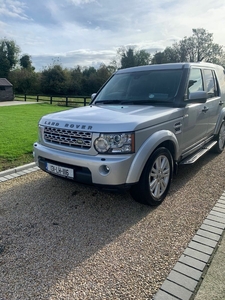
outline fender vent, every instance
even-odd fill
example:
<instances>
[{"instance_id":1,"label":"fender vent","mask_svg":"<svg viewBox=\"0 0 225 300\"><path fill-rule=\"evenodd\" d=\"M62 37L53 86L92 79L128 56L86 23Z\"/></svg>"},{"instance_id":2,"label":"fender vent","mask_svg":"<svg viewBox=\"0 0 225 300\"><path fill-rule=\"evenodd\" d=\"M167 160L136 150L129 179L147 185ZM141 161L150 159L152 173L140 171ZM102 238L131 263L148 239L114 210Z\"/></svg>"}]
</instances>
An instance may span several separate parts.
<instances>
[{"instance_id":1,"label":"fender vent","mask_svg":"<svg viewBox=\"0 0 225 300\"><path fill-rule=\"evenodd\" d=\"M175 134L181 133L182 124L179 122L174 124Z\"/></svg>"}]
</instances>

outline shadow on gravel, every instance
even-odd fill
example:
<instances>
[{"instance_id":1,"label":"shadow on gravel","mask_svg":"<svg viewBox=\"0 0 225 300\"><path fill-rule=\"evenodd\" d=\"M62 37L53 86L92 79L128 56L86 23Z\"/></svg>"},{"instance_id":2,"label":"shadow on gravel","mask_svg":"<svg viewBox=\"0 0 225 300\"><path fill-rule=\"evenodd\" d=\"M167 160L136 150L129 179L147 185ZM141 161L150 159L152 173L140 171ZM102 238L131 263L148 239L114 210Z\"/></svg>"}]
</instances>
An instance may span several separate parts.
<instances>
[{"instance_id":1,"label":"shadow on gravel","mask_svg":"<svg viewBox=\"0 0 225 300\"><path fill-rule=\"evenodd\" d=\"M176 182L176 188L179 188L187 184L189 180L192 180L195 175L198 174L201 176L202 170L207 169L207 166L213 164L213 162L217 163L220 159L224 160L224 154L219 155L212 152L208 152L207 154L203 156L193 164L189 165L179 165L178 170L178 174L175 174L171 185L170 193L176 192L177 191L173 189L173 183ZM208 173L209 179L212 175L209 171Z\"/></svg>"},{"instance_id":2,"label":"shadow on gravel","mask_svg":"<svg viewBox=\"0 0 225 300\"><path fill-rule=\"evenodd\" d=\"M224 155L219 157L212 154L208 154L192 166L182 166L172 182L170 193L161 206L155 209L134 202L128 193L118 194L102 192L93 187L85 186L55 178L43 173L39 172L21 177L21 185L11 185L9 180L6 184L10 186L0 196L0 244L3 250L0 254L0 298L7 299L60 299L56 295L67 295L71 300L70 288L77 295L77 299L82 299L82 292L95 291L97 296L91 299L101 299L97 290L114 289L118 280L111 284L104 277L104 273L109 268L120 263L129 266L129 262L135 259L132 263L133 271L125 271L120 280L123 288L128 289L128 279L127 274L131 273L142 290L137 293L141 299L152 294L160 285L180 255L208 212L212 207L225 186L214 177L223 175L223 170L218 170L222 160L224 164ZM139 273L134 272L135 268L140 268L140 273L146 272L146 278L141 278ZM207 175L210 177L211 190L206 191L205 187L208 181ZM60 289L59 282L64 282L63 286L68 288L67 292ZM130 285L129 288L134 295L136 289ZM121 287L120 298L125 297L126 292L122 292ZM98 287L97 279L101 282L102 286ZM114 266L116 275L119 270ZM140 252L145 259L140 259ZM166 265L165 260L169 261Z\"/></svg>"}]
</instances>

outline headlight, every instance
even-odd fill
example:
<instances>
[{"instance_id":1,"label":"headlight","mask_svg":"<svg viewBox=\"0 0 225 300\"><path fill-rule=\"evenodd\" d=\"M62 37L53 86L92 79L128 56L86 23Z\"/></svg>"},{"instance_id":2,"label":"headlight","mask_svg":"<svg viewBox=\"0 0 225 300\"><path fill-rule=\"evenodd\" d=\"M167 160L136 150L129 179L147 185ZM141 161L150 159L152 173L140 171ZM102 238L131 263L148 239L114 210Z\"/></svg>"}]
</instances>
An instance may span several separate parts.
<instances>
[{"instance_id":1,"label":"headlight","mask_svg":"<svg viewBox=\"0 0 225 300\"><path fill-rule=\"evenodd\" d=\"M96 150L100 153L107 153L111 154L112 153L133 153L134 151L134 133L108 133L106 134L100 134L100 137L95 140L94 145Z\"/></svg>"}]
</instances>

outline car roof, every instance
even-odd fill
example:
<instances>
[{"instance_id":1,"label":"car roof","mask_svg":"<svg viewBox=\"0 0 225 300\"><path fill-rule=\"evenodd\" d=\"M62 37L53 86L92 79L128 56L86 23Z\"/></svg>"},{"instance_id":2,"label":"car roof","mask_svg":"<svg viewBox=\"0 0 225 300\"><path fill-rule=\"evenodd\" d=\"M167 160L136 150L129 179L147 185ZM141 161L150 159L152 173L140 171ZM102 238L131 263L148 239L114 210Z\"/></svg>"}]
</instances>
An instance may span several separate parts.
<instances>
[{"instance_id":1,"label":"car roof","mask_svg":"<svg viewBox=\"0 0 225 300\"><path fill-rule=\"evenodd\" d=\"M221 66L210 63L204 62L192 62L194 63L187 62L184 62L180 63L174 63L160 64L156 64L141 66L134 67L123 69L118 70L116 73L122 73L135 72L155 70L162 70L181 69L194 67L201 67L220 68L224 69Z\"/></svg>"}]
</instances>

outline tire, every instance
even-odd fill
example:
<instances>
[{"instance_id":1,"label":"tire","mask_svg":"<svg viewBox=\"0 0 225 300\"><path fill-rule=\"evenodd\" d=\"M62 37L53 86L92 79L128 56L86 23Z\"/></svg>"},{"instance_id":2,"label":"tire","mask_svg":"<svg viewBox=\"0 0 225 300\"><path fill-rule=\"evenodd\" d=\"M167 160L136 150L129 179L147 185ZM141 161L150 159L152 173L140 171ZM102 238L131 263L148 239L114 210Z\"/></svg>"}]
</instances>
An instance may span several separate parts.
<instances>
[{"instance_id":1,"label":"tire","mask_svg":"<svg viewBox=\"0 0 225 300\"><path fill-rule=\"evenodd\" d=\"M217 144L213 147L214 152L219 154L223 152L225 144L225 122L223 121L220 128L219 132L216 137Z\"/></svg>"},{"instance_id":2,"label":"tire","mask_svg":"<svg viewBox=\"0 0 225 300\"><path fill-rule=\"evenodd\" d=\"M165 198L168 192L170 185L173 172L173 160L170 152L166 148L162 147L157 149L156 149L150 157L145 166L140 179L138 183L130 188L130 193L132 197L133 197L135 201L152 206L157 206L161 204Z\"/></svg>"}]
</instances>

